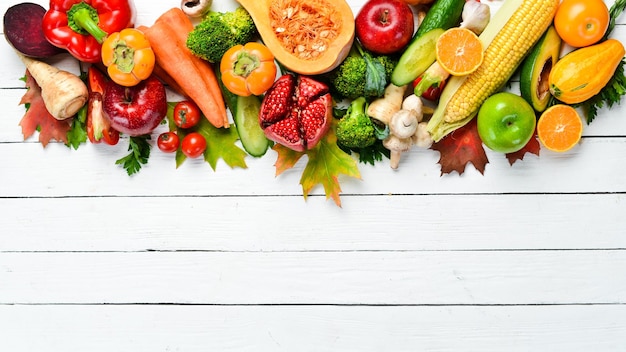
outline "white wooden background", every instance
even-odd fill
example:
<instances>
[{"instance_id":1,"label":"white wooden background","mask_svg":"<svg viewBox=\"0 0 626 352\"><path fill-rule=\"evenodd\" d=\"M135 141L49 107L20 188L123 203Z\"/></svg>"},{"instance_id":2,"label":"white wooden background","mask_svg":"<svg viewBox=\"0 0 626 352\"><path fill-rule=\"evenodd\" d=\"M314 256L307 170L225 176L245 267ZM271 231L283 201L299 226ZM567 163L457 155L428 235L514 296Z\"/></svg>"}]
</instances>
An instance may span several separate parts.
<instances>
[{"instance_id":1,"label":"white wooden background","mask_svg":"<svg viewBox=\"0 0 626 352\"><path fill-rule=\"evenodd\" d=\"M585 130L581 145L563 155L542 150L540 158L530 154L511 167L502 155L490 152L484 177L470 165L464 174L440 175L437 151L415 149L403 157L399 170L361 165L362 179L342 179L342 209L325 199L321 187L305 201L298 183L303 164L275 178L274 151L259 159L247 158L248 169L231 169L220 161L216 173L205 162L190 160L177 170L171 156L154 149L148 166L131 178L113 162L127 153L125 138L117 146L87 145L74 152L56 142L44 149L34 138L24 141L18 123L25 109L17 104L23 93L24 68L5 41L0 39L0 164L0 351L416 351L625 351L626 343L626 108L622 105L605 111ZM150 24L161 13L179 3L136 0L139 24ZM623 15L614 36L626 43L626 20ZM235 2L217 0L214 9L232 8ZM3 14L15 1L4 1L0 6ZM75 68L71 60L61 59L57 64ZM356 12L364 1L352 0Z\"/></svg>"}]
</instances>

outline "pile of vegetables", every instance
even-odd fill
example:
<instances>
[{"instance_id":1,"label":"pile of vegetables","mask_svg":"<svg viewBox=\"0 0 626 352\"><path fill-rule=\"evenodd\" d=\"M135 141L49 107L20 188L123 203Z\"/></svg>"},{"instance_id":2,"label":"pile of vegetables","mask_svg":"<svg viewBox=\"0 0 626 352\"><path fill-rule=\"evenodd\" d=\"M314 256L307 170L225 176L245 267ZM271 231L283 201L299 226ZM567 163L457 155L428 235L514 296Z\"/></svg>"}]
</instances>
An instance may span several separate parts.
<instances>
[{"instance_id":1,"label":"pile of vegetables","mask_svg":"<svg viewBox=\"0 0 626 352\"><path fill-rule=\"evenodd\" d=\"M311 50L321 53L331 49L340 62L320 61L312 65L316 73L299 72L303 57L284 58L289 54L270 34L293 30L293 39L302 34L288 26L271 29L268 18L259 17L258 0L242 2L235 10L220 13L211 9L211 0L186 1L162 14L150 25L135 25L136 12L132 0L84 1L51 0L49 9L30 3L12 5L4 15L4 35L25 64L28 92L21 101L29 107L21 123L25 139L39 129L43 146L56 139L75 149L85 143L117 144L126 134L130 153L117 161L131 176L149 161L152 133L159 124L167 124L168 130L158 135L155 143L162 152L173 153L178 168L188 158L203 157L215 171L219 159L231 167L246 168L245 157L263 157L270 148L277 154L277 175L294 166L303 155L309 157L301 179L305 198L315 185L322 184L328 197L340 205L338 176L359 177L358 162L373 164L387 161L394 170L401 165L401 154L415 147L440 151L442 174L456 171L461 175L469 161L482 173L487 162L474 119L483 101L502 89L521 66L521 96L535 108L538 116L551 105L566 104L581 109L590 124L600 109L618 104L626 93L624 45L610 36L616 20L626 7L626 0L617 0L609 10L601 0L506 0L495 14L479 0L405 0L420 20L407 47L384 56L366 50L350 30L339 25L325 34L337 33ZM451 75L438 64L433 49L442 32L454 27L468 28L479 36L484 46L484 60L475 72L462 76ZM122 130L111 111L113 91L136 91L152 80L180 94L185 100L166 102L151 92L143 92L150 103L164 106L155 123L148 128L133 120ZM56 55L69 55L80 62L81 76L57 69L45 61ZM308 18L292 11L305 0L275 2L286 6L283 20ZM516 155L506 155L511 164L528 153L539 154L539 144L535 138ZM346 4L314 0L309 6L340 8ZM570 8L582 4L586 6L585 18L576 17ZM352 14L343 13L340 18L354 20ZM335 39L340 47L330 49ZM582 33L575 25L586 26ZM454 150L467 151L456 156Z\"/></svg>"}]
</instances>

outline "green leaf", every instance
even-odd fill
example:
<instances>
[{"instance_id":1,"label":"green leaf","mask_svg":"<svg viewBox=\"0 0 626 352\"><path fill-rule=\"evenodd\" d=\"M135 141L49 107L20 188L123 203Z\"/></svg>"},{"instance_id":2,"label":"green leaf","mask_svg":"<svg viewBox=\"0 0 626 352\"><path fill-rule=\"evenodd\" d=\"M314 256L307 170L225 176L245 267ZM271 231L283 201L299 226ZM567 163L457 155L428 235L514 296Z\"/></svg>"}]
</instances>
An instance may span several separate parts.
<instances>
[{"instance_id":1,"label":"green leaf","mask_svg":"<svg viewBox=\"0 0 626 352\"><path fill-rule=\"evenodd\" d=\"M315 148L307 151L308 161L301 177L300 182L305 200L311 191L317 184L322 184L324 188L327 199L332 198L337 206L341 207L341 201L339 195L341 190L338 178L341 174L360 179L360 172L358 168L356 160L337 146L334 129L333 127Z\"/></svg>"},{"instance_id":2,"label":"green leaf","mask_svg":"<svg viewBox=\"0 0 626 352\"><path fill-rule=\"evenodd\" d=\"M150 135L144 135L142 136L133 136L129 138L129 149L130 153L126 156L116 161L115 164L123 166L129 176L139 172L143 165L147 164L150 154L151 145L147 142L151 138Z\"/></svg>"},{"instance_id":3,"label":"green leaf","mask_svg":"<svg viewBox=\"0 0 626 352\"><path fill-rule=\"evenodd\" d=\"M208 120L204 119L198 124L198 132L204 136L207 142L207 148L204 154L205 161L208 162L214 171L216 170L217 162L221 158L232 168L238 167L246 169L247 167L245 160L247 153L235 144L239 138L235 126L227 128L215 128Z\"/></svg>"},{"instance_id":4,"label":"green leaf","mask_svg":"<svg viewBox=\"0 0 626 352\"><path fill-rule=\"evenodd\" d=\"M626 0L616 0L609 10L610 19L608 27L601 41L608 39L614 28L617 20L621 14L626 8Z\"/></svg>"},{"instance_id":5,"label":"green leaf","mask_svg":"<svg viewBox=\"0 0 626 352\"><path fill-rule=\"evenodd\" d=\"M206 139L207 147L204 153L204 159L211 167L215 172L219 158L224 160L229 167L233 168L237 167L248 168L244 158L249 154L235 144L240 139L234 126L227 128L216 128L205 118L201 118L199 124L189 129L182 129L177 127L173 120L173 110L177 102L168 102L167 120L170 131L175 131L179 137L182 145L182 141L187 134L191 132L199 132ZM187 158L182 152L180 145L175 156L176 168L180 167Z\"/></svg>"},{"instance_id":6,"label":"green leaf","mask_svg":"<svg viewBox=\"0 0 626 352\"><path fill-rule=\"evenodd\" d=\"M88 138L85 121L86 119L87 110L86 106L79 110L78 114L73 118L70 129L67 133L67 142L65 145L76 150L78 149L80 145L86 142Z\"/></svg>"},{"instance_id":7,"label":"green leaf","mask_svg":"<svg viewBox=\"0 0 626 352\"><path fill-rule=\"evenodd\" d=\"M365 87L365 96L382 96L387 85L386 71L384 65L379 61L373 58L369 53L365 51L361 45L357 43L356 47L366 64Z\"/></svg>"}]
</instances>

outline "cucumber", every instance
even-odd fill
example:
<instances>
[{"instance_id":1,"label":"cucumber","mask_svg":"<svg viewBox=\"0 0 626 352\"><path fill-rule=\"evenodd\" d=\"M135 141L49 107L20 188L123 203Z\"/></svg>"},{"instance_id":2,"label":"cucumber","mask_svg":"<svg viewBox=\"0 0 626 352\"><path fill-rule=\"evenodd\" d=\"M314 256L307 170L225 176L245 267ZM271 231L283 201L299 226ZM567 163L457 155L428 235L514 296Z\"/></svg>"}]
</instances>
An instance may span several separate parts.
<instances>
[{"instance_id":1,"label":"cucumber","mask_svg":"<svg viewBox=\"0 0 626 352\"><path fill-rule=\"evenodd\" d=\"M436 61L436 56L435 51L437 39L444 33L444 29L436 28L423 35L407 47L401 56L391 75L391 82L397 86L403 86L412 82Z\"/></svg>"},{"instance_id":2,"label":"cucumber","mask_svg":"<svg viewBox=\"0 0 626 352\"><path fill-rule=\"evenodd\" d=\"M261 98L255 95L251 95L246 97L236 95L229 91L222 83L219 69L215 69L219 84L227 106L233 117L234 123L244 150L250 155L254 157L258 157L263 156L271 145L271 141L266 137L264 132L259 123L259 115L261 104Z\"/></svg>"},{"instance_id":3,"label":"cucumber","mask_svg":"<svg viewBox=\"0 0 626 352\"><path fill-rule=\"evenodd\" d=\"M548 106L551 96L549 89L549 82L548 78L552 68L556 63L560 54L562 41L555 30L554 26L550 26L537 43L531 50L528 55L521 64L520 75L520 92L522 97L538 112L543 112Z\"/></svg>"},{"instance_id":4,"label":"cucumber","mask_svg":"<svg viewBox=\"0 0 626 352\"><path fill-rule=\"evenodd\" d=\"M436 28L441 28L445 30L454 27L460 23L462 12L466 0L436 0L433 4L420 24L412 40L413 42L426 33Z\"/></svg>"},{"instance_id":5,"label":"cucumber","mask_svg":"<svg viewBox=\"0 0 626 352\"><path fill-rule=\"evenodd\" d=\"M236 96L236 107L233 112L233 119L243 147L247 153L254 157L259 157L264 155L268 149L271 143L267 138L263 130L260 126L258 117L261 105L261 99L257 96L251 95L246 97L240 96Z\"/></svg>"},{"instance_id":6,"label":"cucumber","mask_svg":"<svg viewBox=\"0 0 626 352\"><path fill-rule=\"evenodd\" d=\"M466 0L436 0L430 8L419 26L410 43L402 54L392 74L391 82L398 86L402 86L412 82L427 69L430 65L436 61L435 52L436 39L444 31L459 24L463 8ZM436 29L440 31L432 32Z\"/></svg>"}]
</instances>

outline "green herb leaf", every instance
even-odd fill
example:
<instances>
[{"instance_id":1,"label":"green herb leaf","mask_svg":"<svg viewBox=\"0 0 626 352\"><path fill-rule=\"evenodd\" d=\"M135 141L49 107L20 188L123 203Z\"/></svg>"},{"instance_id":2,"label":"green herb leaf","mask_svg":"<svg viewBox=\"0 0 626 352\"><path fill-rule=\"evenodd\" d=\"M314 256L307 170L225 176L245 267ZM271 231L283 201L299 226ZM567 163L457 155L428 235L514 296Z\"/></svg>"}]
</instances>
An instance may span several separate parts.
<instances>
[{"instance_id":1,"label":"green herb leaf","mask_svg":"<svg viewBox=\"0 0 626 352\"><path fill-rule=\"evenodd\" d=\"M77 114L72 120L70 129L67 133L67 142L65 145L76 150L77 150L80 145L86 142L88 137L85 123L87 111L87 106L81 108Z\"/></svg>"},{"instance_id":2,"label":"green herb leaf","mask_svg":"<svg viewBox=\"0 0 626 352\"><path fill-rule=\"evenodd\" d=\"M626 0L616 0L609 10L610 19L608 27L601 41L608 39L614 28L616 23L616 20L626 8Z\"/></svg>"},{"instance_id":3,"label":"green herb leaf","mask_svg":"<svg viewBox=\"0 0 626 352\"><path fill-rule=\"evenodd\" d=\"M380 61L376 60L357 43L356 47L363 58L366 64L365 87L365 96L382 96L387 85L386 73L384 65Z\"/></svg>"},{"instance_id":4,"label":"green herb leaf","mask_svg":"<svg viewBox=\"0 0 626 352\"><path fill-rule=\"evenodd\" d=\"M126 156L120 159L115 162L116 165L123 165L123 167L127 172L129 176L139 172L143 165L147 164L150 154L151 145L147 141L151 139L150 135L144 135L142 136L134 136L129 138L129 149L130 153Z\"/></svg>"}]
</instances>

